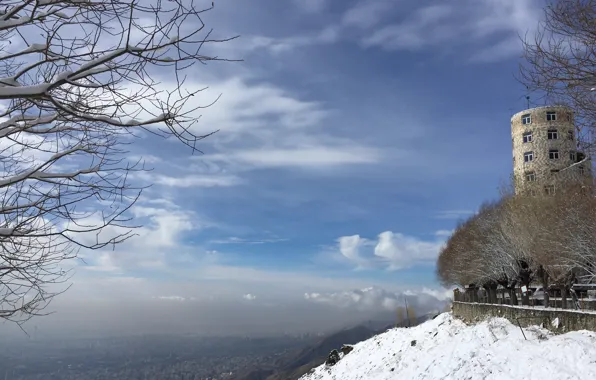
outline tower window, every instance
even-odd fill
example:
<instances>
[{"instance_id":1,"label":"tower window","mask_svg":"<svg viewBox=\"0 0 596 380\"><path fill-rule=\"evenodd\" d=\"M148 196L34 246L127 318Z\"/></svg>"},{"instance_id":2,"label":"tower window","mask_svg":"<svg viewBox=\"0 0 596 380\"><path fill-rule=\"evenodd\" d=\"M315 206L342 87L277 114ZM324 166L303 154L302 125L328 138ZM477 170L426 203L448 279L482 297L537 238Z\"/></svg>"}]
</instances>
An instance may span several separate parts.
<instances>
[{"instance_id":1,"label":"tower window","mask_svg":"<svg viewBox=\"0 0 596 380\"><path fill-rule=\"evenodd\" d=\"M531 114L525 114L521 116L522 122L523 125L530 124L531 124Z\"/></svg>"},{"instance_id":2,"label":"tower window","mask_svg":"<svg viewBox=\"0 0 596 380\"><path fill-rule=\"evenodd\" d=\"M569 156L569 157L571 161L575 161L576 159L576 153L574 151L570 151Z\"/></svg>"},{"instance_id":3,"label":"tower window","mask_svg":"<svg viewBox=\"0 0 596 380\"><path fill-rule=\"evenodd\" d=\"M550 150L549 153L549 159L559 159L559 151L557 150Z\"/></svg>"},{"instance_id":4,"label":"tower window","mask_svg":"<svg viewBox=\"0 0 596 380\"><path fill-rule=\"evenodd\" d=\"M559 169L551 169L551 175L553 175L559 173Z\"/></svg>"},{"instance_id":5,"label":"tower window","mask_svg":"<svg viewBox=\"0 0 596 380\"><path fill-rule=\"evenodd\" d=\"M524 155L524 162L529 162L533 161L534 155L533 157L533 152L525 152Z\"/></svg>"},{"instance_id":6,"label":"tower window","mask_svg":"<svg viewBox=\"0 0 596 380\"><path fill-rule=\"evenodd\" d=\"M573 140L574 138L574 136L573 131L569 130L567 133L567 139L569 140Z\"/></svg>"},{"instance_id":7,"label":"tower window","mask_svg":"<svg viewBox=\"0 0 596 380\"><path fill-rule=\"evenodd\" d=\"M533 172L526 172L525 175L526 181L531 182L537 181L536 180L536 176L535 172L531 171Z\"/></svg>"},{"instance_id":8,"label":"tower window","mask_svg":"<svg viewBox=\"0 0 596 380\"><path fill-rule=\"evenodd\" d=\"M534 189L529 189L528 194L531 196L536 196L537 194L536 195L536 190Z\"/></svg>"},{"instance_id":9,"label":"tower window","mask_svg":"<svg viewBox=\"0 0 596 380\"><path fill-rule=\"evenodd\" d=\"M555 186L553 185L546 185L544 188L546 196L547 195L554 195L555 193Z\"/></svg>"},{"instance_id":10,"label":"tower window","mask_svg":"<svg viewBox=\"0 0 596 380\"><path fill-rule=\"evenodd\" d=\"M554 129L552 129L547 131L547 138L550 140L554 140L558 139L558 131Z\"/></svg>"},{"instance_id":11,"label":"tower window","mask_svg":"<svg viewBox=\"0 0 596 380\"><path fill-rule=\"evenodd\" d=\"M580 166L582 165L578 166L578 170L580 175L584 175L585 174L585 170L584 166Z\"/></svg>"},{"instance_id":12,"label":"tower window","mask_svg":"<svg viewBox=\"0 0 596 380\"><path fill-rule=\"evenodd\" d=\"M554 111L548 111L546 114L547 121L556 121L556 112Z\"/></svg>"},{"instance_id":13,"label":"tower window","mask_svg":"<svg viewBox=\"0 0 596 380\"><path fill-rule=\"evenodd\" d=\"M523 143L527 143L532 142L532 137L533 139L532 132L527 132L523 134Z\"/></svg>"}]
</instances>

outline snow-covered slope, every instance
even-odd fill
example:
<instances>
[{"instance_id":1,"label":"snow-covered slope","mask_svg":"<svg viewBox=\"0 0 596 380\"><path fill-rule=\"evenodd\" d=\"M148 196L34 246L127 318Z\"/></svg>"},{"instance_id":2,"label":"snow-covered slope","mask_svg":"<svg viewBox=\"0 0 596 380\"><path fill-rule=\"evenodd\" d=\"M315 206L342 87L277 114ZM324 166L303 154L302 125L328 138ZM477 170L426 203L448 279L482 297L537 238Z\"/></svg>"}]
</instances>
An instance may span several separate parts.
<instances>
[{"instance_id":1,"label":"snow-covered slope","mask_svg":"<svg viewBox=\"0 0 596 380\"><path fill-rule=\"evenodd\" d=\"M412 328L396 328L354 345L354 350L332 367L321 366L300 379L305 380L383 380L387 379L428 380L443 379L466 380L489 379L495 380L520 379L556 380L575 379L596 379L596 333L584 331L555 335L537 327L525 328L526 341L519 328L502 318L496 318L471 326L466 325L446 312L434 319Z\"/></svg>"}]
</instances>

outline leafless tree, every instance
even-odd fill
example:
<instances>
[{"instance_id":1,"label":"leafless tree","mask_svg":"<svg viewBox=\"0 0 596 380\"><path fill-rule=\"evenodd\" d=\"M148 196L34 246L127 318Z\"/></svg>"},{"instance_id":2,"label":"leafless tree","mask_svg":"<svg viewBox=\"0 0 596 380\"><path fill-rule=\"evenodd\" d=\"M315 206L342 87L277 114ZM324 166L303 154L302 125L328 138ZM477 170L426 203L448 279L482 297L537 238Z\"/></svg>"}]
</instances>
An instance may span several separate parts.
<instances>
[{"instance_id":1,"label":"leafless tree","mask_svg":"<svg viewBox=\"0 0 596 380\"><path fill-rule=\"evenodd\" d=\"M586 190L585 186L569 186L560 190L556 196L541 199L542 204L541 211L540 226L545 230L542 249L537 252L537 256L543 267L545 272L555 287L561 290L563 307L566 307L567 295L573 294L572 285L576 282L593 282L595 273L596 259L596 200L591 192Z\"/></svg>"},{"instance_id":2,"label":"leafless tree","mask_svg":"<svg viewBox=\"0 0 596 380\"><path fill-rule=\"evenodd\" d=\"M489 302L495 302L496 283L508 289L512 303L517 304L515 289L520 285L530 286L536 277L540 280L545 290L545 305L549 304L548 289L552 287L561 291L563 308L567 307L568 295L574 296L572 285L577 282L593 282L596 271L596 202L593 188L582 182L561 187L555 196L533 196L504 194L500 201L484 204L478 213L460 225L451 237L440 254L437 267L437 274L444 284L460 284L477 283L489 291ZM522 304L529 304L528 293L522 294Z\"/></svg>"},{"instance_id":3,"label":"leafless tree","mask_svg":"<svg viewBox=\"0 0 596 380\"><path fill-rule=\"evenodd\" d=\"M476 280L469 268L473 266L471 262L475 257L471 255L473 231L474 226L470 220L458 225L455 230L441 250L437 262L436 270L437 276L443 286L447 287L453 285L464 286L472 283Z\"/></svg>"},{"instance_id":4,"label":"leafless tree","mask_svg":"<svg viewBox=\"0 0 596 380\"><path fill-rule=\"evenodd\" d=\"M499 284L509 287L509 279L513 276L506 274L511 266L504 255L498 255L504 248L495 246L495 240L492 235L498 226L498 221L496 211L499 206L498 203L487 203L482 206L477 214L469 218L456 229L440 253L437 265L437 273L444 285L453 285L468 286L475 296L475 289L478 285L488 290L489 302L496 302L496 291Z\"/></svg>"},{"instance_id":5,"label":"leafless tree","mask_svg":"<svg viewBox=\"0 0 596 380\"><path fill-rule=\"evenodd\" d=\"M520 80L529 90L544 95L546 103L571 106L575 113L575 120L581 140L579 146L587 152L593 150L594 141L593 134L596 122L596 3L592 0L569 0L561 1L555 0L548 3L544 10L544 17L537 32L523 41L524 49L524 61L520 67ZM587 154L585 160L589 160L592 154Z\"/></svg>"},{"instance_id":6,"label":"leafless tree","mask_svg":"<svg viewBox=\"0 0 596 380\"><path fill-rule=\"evenodd\" d=\"M476 215L470 218L457 229L445 246L439 257L437 269L439 277L447 284L475 283L480 285L488 291L488 300L493 303L497 302L497 290L499 285L508 291L512 303L517 304L516 289L518 285L529 286L534 276L536 262L532 255L533 249L538 237L533 237L535 222L529 223L525 219L528 215L519 212L522 198L504 195L499 201L484 204ZM530 301L526 294L521 300L525 305Z\"/></svg>"},{"instance_id":7,"label":"leafless tree","mask_svg":"<svg viewBox=\"0 0 596 380\"><path fill-rule=\"evenodd\" d=\"M0 0L0 162L2 174L0 181L0 318L21 322L35 315L42 315L50 300L65 289L70 274L63 261L76 257L79 248L97 249L122 242L134 234L127 211L138 198L142 188L131 181L131 173L145 169L143 161L128 162L126 148L142 131L166 138L172 136L192 150L198 149L195 144L210 133L197 133L195 112L199 107L188 102L200 89L185 89L185 73L196 64L221 59L201 54L204 44L225 41L212 39L201 18L206 9L196 7L192 0ZM111 234L99 234L109 226Z\"/></svg>"}]
</instances>

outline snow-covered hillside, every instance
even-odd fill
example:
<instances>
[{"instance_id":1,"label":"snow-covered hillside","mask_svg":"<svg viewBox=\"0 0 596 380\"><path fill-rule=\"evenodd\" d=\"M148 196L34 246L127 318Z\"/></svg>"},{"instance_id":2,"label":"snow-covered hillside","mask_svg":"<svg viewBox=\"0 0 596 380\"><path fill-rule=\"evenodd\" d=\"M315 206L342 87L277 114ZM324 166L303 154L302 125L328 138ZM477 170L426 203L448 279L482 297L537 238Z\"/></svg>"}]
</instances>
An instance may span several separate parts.
<instances>
[{"instance_id":1,"label":"snow-covered hillside","mask_svg":"<svg viewBox=\"0 0 596 380\"><path fill-rule=\"evenodd\" d=\"M574 379L596 379L596 333L585 331L555 335L537 327L524 329L527 342L518 327L499 317L469 327L449 314L443 313L436 318L414 328L397 328L354 345L354 350L332 367L321 366L300 379L307 380L383 380L387 379L430 380L438 379L471 380L490 379L494 380L521 379L555 380Z\"/></svg>"}]
</instances>

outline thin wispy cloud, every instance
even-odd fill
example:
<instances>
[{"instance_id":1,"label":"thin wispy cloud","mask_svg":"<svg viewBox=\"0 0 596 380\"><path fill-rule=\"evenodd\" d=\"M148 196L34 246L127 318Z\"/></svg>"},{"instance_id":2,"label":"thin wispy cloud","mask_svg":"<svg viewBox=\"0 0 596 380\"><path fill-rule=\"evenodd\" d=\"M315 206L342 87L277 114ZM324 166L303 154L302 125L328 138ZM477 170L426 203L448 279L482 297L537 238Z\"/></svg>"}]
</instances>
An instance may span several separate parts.
<instances>
[{"instance_id":1,"label":"thin wispy cloud","mask_svg":"<svg viewBox=\"0 0 596 380\"><path fill-rule=\"evenodd\" d=\"M387 0L367 0L358 2L341 12L341 17L320 31L309 32L280 39L256 37L259 42L251 45L255 48L266 48L275 53L288 52L309 45L331 44L340 41L355 42L366 48L379 48L389 51L419 51L425 47L445 52L458 47L458 55L465 61L481 63L498 61L516 56L522 51L519 36L534 32L540 18L540 3L528 0L458 0L444 4L430 4L422 1L418 7L412 7L408 4Z\"/></svg>"},{"instance_id":2,"label":"thin wispy cloud","mask_svg":"<svg viewBox=\"0 0 596 380\"><path fill-rule=\"evenodd\" d=\"M229 237L231 238L216 240L211 240L209 244L235 244L237 245L248 244L252 245L257 244L270 244L287 241L287 239L272 238L266 239L250 239L235 237Z\"/></svg>"}]
</instances>

